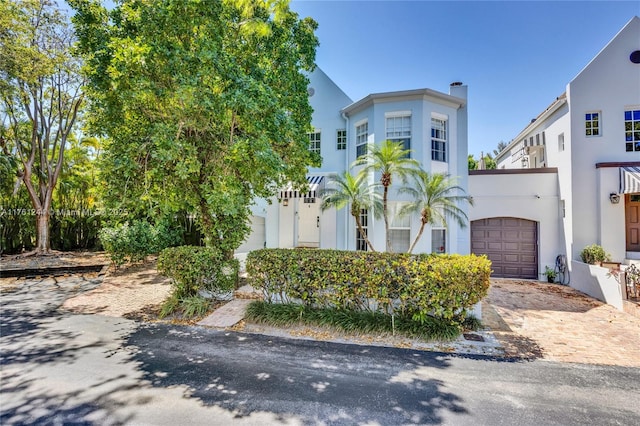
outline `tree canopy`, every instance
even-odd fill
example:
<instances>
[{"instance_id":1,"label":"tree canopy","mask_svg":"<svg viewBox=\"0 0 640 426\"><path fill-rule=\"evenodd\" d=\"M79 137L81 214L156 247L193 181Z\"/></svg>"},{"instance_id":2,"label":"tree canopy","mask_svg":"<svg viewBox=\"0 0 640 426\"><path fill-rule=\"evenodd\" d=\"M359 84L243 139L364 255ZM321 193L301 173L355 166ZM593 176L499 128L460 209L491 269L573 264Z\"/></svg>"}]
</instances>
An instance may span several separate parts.
<instances>
[{"instance_id":1,"label":"tree canopy","mask_svg":"<svg viewBox=\"0 0 640 426\"><path fill-rule=\"evenodd\" d=\"M83 100L83 81L79 74L80 64L71 54L74 36L65 17L50 0L0 1L0 149L3 157L1 163L4 170L11 170L16 178L12 193L16 195L22 185L26 188L36 219L37 242L36 252L46 252L50 249L49 218L54 192L64 165L64 156L67 143L72 136Z\"/></svg>"},{"instance_id":2,"label":"tree canopy","mask_svg":"<svg viewBox=\"0 0 640 426\"><path fill-rule=\"evenodd\" d=\"M391 238L389 230L388 193L392 183L393 176L398 176L404 184L409 177L418 173L420 166L418 162L410 157L411 150L404 149L403 144L390 140L386 140L378 144L369 144L367 148L367 153L359 158L354 162L353 166L365 166L361 169L361 173L367 174L376 172L380 172L380 183L383 189L382 202L386 241L386 252L392 252Z\"/></svg>"},{"instance_id":3,"label":"tree canopy","mask_svg":"<svg viewBox=\"0 0 640 426\"><path fill-rule=\"evenodd\" d=\"M467 213L458 205L466 202L473 206L473 201L471 197L466 195L464 189L456 184L456 179L441 173L435 173L431 174L422 170L414 175L414 185L400 188L399 192L411 195L413 201L404 205L399 215L409 215L419 212L421 225L416 237L410 247L408 253L412 252L422 235L426 225L442 225L447 227L447 219L453 219L461 228L465 228L468 220Z\"/></svg>"},{"instance_id":4,"label":"tree canopy","mask_svg":"<svg viewBox=\"0 0 640 426\"><path fill-rule=\"evenodd\" d=\"M320 158L308 150L311 113L307 92L308 80L305 73L313 70L317 40L314 34L317 24L309 18L301 19L288 8L288 1L276 0L257 2L245 0L203 1L187 0L122 0L109 12L96 0L69 0L75 11L74 22L89 84L87 94L91 102L89 123L93 132L107 137L103 155L102 177L106 183L105 201L141 216L151 217L185 209L196 214L208 244L229 253L247 236L250 206L255 197L269 197L288 180L303 184L308 165L319 165Z\"/></svg>"},{"instance_id":5,"label":"tree canopy","mask_svg":"<svg viewBox=\"0 0 640 426\"><path fill-rule=\"evenodd\" d=\"M336 175L331 178L332 188L326 188L322 194L322 203L321 207L322 211L332 208L341 209L349 206L351 216L355 219L357 230L366 243L370 251L376 252L360 220L361 210L365 209L370 212L376 217L380 217L383 211L383 202L382 197L377 190L380 185L376 183L370 184L367 181L367 173L359 173L354 177L348 170L339 175Z\"/></svg>"}]
</instances>

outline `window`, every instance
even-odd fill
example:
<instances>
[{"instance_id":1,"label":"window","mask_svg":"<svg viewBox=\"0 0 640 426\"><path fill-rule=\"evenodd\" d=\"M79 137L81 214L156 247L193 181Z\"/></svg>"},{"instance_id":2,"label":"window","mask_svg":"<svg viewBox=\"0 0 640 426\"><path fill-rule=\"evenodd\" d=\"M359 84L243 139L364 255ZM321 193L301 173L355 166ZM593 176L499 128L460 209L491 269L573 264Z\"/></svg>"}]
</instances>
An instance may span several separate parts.
<instances>
[{"instance_id":1,"label":"window","mask_svg":"<svg viewBox=\"0 0 640 426\"><path fill-rule=\"evenodd\" d=\"M347 134L346 129L339 129L341 130L337 130L337 142L336 149L339 150L345 150L347 145Z\"/></svg>"},{"instance_id":2,"label":"window","mask_svg":"<svg viewBox=\"0 0 640 426\"><path fill-rule=\"evenodd\" d=\"M391 140L397 143L402 143L403 150L409 150L411 147L411 115L407 114L402 115L392 116L386 117L386 139Z\"/></svg>"},{"instance_id":3,"label":"window","mask_svg":"<svg viewBox=\"0 0 640 426\"><path fill-rule=\"evenodd\" d=\"M558 135L558 151L560 152L564 151L565 148L564 133L562 133Z\"/></svg>"},{"instance_id":4,"label":"window","mask_svg":"<svg viewBox=\"0 0 640 426\"><path fill-rule=\"evenodd\" d=\"M360 230L356 228L356 250L361 251L367 251L368 249L367 244L364 237L360 234ZM365 209L361 209L360 214L360 221L365 237L368 233L368 211Z\"/></svg>"},{"instance_id":5,"label":"window","mask_svg":"<svg viewBox=\"0 0 640 426\"><path fill-rule=\"evenodd\" d=\"M566 213L565 200L563 199L561 200L560 201L560 209L561 217L564 218L566 217Z\"/></svg>"},{"instance_id":6,"label":"window","mask_svg":"<svg viewBox=\"0 0 640 426\"><path fill-rule=\"evenodd\" d=\"M446 229L432 229L431 233L432 239L432 250L431 248L432 253L446 253Z\"/></svg>"},{"instance_id":7,"label":"window","mask_svg":"<svg viewBox=\"0 0 640 426\"><path fill-rule=\"evenodd\" d=\"M432 155L432 160L436 161L447 162L447 120L431 117L431 133Z\"/></svg>"},{"instance_id":8,"label":"window","mask_svg":"<svg viewBox=\"0 0 640 426\"><path fill-rule=\"evenodd\" d=\"M626 152L640 152L640 110L630 110L624 112L625 116L625 146Z\"/></svg>"},{"instance_id":9,"label":"window","mask_svg":"<svg viewBox=\"0 0 640 426\"><path fill-rule=\"evenodd\" d=\"M390 220L389 229L389 235L391 243L391 248L394 253L406 253L410 246L410 226L411 218L408 216L400 216L399 212L405 203L397 202L390 202L388 207Z\"/></svg>"},{"instance_id":10,"label":"window","mask_svg":"<svg viewBox=\"0 0 640 426\"><path fill-rule=\"evenodd\" d=\"M309 133L309 151L314 152L318 154L320 154L321 148L321 133L319 132L311 132L313 133Z\"/></svg>"},{"instance_id":11,"label":"window","mask_svg":"<svg viewBox=\"0 0 640 426\"><path fill-rule=\"evenodd\" d=\"M356 157L359 157L367 153L368 131L368 122L365 122L356 126Z\"/></svg>"},{"instance_id":12,"label":"window","mask_svg":"<svg viewBox=\"0 0 640 426\"><path fill-rule=\"evenodd\" d=\"M601 128L600 123L600 113L598 112L585 113L585 136L599 136Z\"/></svg>"}]
</instances>

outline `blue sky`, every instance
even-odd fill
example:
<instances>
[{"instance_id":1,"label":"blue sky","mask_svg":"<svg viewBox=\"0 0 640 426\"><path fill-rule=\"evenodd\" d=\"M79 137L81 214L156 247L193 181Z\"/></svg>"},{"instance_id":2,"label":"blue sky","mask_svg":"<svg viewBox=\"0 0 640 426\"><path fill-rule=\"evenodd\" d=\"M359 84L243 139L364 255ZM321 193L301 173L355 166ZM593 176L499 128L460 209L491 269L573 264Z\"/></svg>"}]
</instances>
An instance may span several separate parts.
<instances>
[{"instance_id":1,"label":"blue sky","mask_svg":"<svg viewBox=\"0 0 640 426\"><path fill-rule=\"evenodd\" d=\"M342 90L355 101L371 93L420 88L428 88L447 93L450 82L461 81L469 86L469 152L478 158L481 151L491 152L500 141L508 142L565 90L566 86L633 16L640 15L640 1L416 1L359 1L293 0L290 7L302 17L310 16L320 25L316 33L320 42L316 62Z\"/></svg>"}]
</instances>

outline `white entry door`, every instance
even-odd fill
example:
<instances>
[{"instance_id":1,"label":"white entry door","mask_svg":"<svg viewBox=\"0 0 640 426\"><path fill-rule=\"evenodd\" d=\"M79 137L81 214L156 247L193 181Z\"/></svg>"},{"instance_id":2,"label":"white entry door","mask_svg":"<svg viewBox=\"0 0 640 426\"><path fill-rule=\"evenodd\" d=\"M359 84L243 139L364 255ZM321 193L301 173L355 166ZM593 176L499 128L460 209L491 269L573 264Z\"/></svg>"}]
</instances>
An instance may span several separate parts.
<instances>
[{"instance_id":1,"label":"white entry door","mask_svg":"<svg viewBox=\"0 0 640 426\"><path fill-rule=\"evenodd\" d=\"M320 207L319 200L315 198L299 198L298 213L298 242L297 246L302 247L319 247L320 227Z\"/></svg>"}]
</instances>

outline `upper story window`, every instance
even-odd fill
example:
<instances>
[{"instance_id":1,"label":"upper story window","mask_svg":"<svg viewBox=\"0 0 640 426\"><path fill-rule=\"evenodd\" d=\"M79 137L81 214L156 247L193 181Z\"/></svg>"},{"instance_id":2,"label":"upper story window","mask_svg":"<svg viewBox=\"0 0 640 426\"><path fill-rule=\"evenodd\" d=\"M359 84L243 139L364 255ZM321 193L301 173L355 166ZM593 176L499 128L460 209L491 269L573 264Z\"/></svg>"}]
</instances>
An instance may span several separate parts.
<instances>
[{"instance_id":1,"label":"upper story window","mask_svg":"<svg viewBox=\"0 0 640 426\"><path fill-rule=\"evenodd\" d=\"M431 134L432 156L432 161L438 161L445 162L448 160L447 149L447 120L445 119L431 117Z\"/></svg>"},{"instance_id":2,"label":"upper story window","mask_svg":"<svg viewBox=\"0 0 640 426\"><path fill-rule=\"evenodd\" d=\"M321 132L313 132L308 134L309 136L309 151L319 154L321 153Z\"/></svg>"},{"instance_id":3,"label":"upper story window","mask_svg":"<svg viewBox=\"0 0 640 426\"><path fill-rule=\"evenodd\" d=\"M625 144L626 152L640 152L640 108L635 110L629 110L624 112L625 116Z\"/></svg>"},{"instance_id":4,"label":"upper story window","mask_svg":"<svg viewBox=\"0 0 640 426\"><path fill-rule=\"evenodd\" d=\"M585 114L585 136L600 136L601 132L601 125L600 118L601 120L600 112L591 112Z\"/></svg>"},{"instance_id":5,"label":"upper story window","mask_svg":"<svg viewBox=\"0 0 640 426\"><path fill-rule=\"evenodd\" d=\"M336 149L339 150L345 150L347 145L347 134L346 129L339 129L338 131L337 129L336 142Z\"/></svg>"},{"instance_id":6,"label":"upper story window","mask_svg":"<svg viewBox=\"0 0 640 426\"><path fill-rule=\"evenodd\" d=\"M403 114L393 115L386 116L386 139L391 140L397 143L402 143L402 147L405 151L411 149L411 115L407 113Z\"/></svg>"},{"instance_id":7,"label":"upper story window","mask_svg":"<svg viewBox=\"0 0 640 426\"><path fill-rule=\"evenodd\" d=\"M367 153L368 131L368 122L363 123L356 126L356 157L359 157Z\"/></svg>"}]
</instances>

